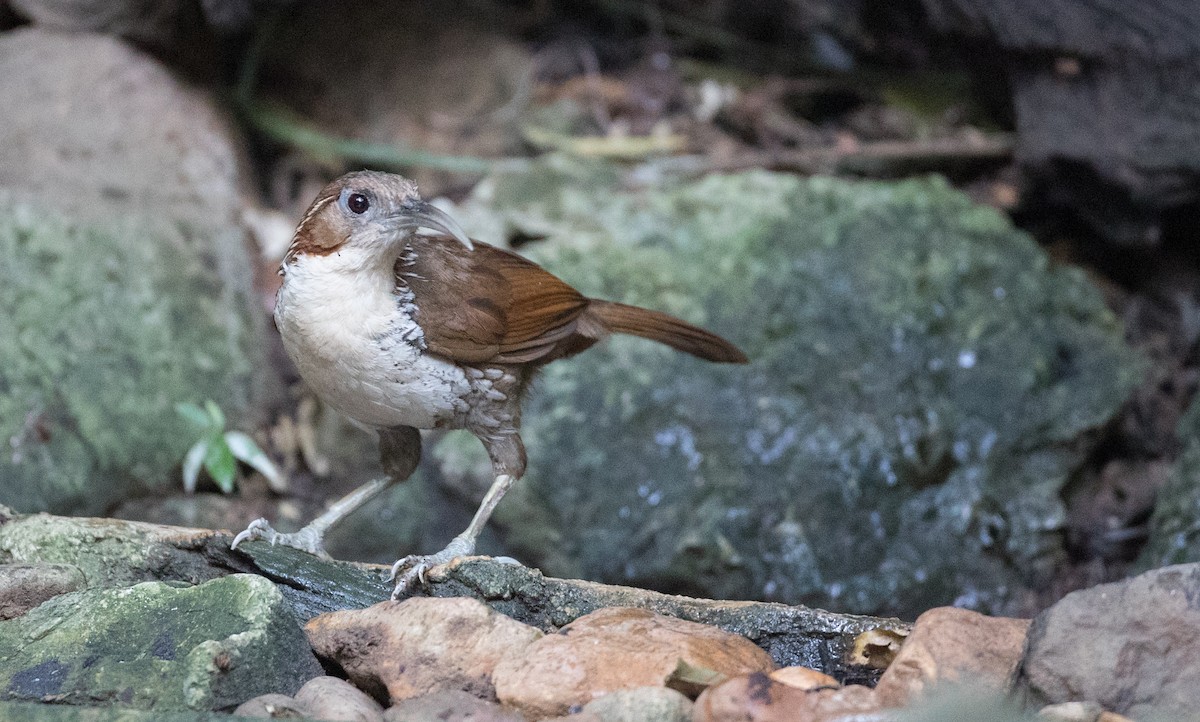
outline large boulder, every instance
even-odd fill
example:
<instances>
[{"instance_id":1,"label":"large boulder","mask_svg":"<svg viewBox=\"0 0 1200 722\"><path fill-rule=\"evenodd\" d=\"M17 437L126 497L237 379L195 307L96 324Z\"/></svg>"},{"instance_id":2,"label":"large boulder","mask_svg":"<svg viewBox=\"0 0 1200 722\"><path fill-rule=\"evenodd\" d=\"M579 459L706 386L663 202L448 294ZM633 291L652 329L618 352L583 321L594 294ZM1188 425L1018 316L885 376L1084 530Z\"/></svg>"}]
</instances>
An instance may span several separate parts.
<instances>
[{"instance_id":1,"label":"large boulder","mask_svg":"<svg viewBox=\"0 0 1200 722\"><path fill-rule=\"evenodd\" d=\"M623 189L609 170L555 162L487 181L458 213L484 240L551 235L552 241L527 247L535 259L591 295L658 308L706 326L740 344L752 361L744 368L707 364L638 339L618 338L569 361L546 367L524 418L530 470L496 514L518 556L553 572L706 596L806 601L854 611L910 614L947 602L998 613L1046 578L1062 555L1062 487L1090 452L1089 433L1111 419L1142 374L1142 361L1123 344L1120 326L1081 271L1054 266L1033 241L992 209L979 207L938 179L888 183L859 183L758 172L705 178L652 193ZM450 435L433 452L458 470L481 458L473 438Z\"/></svg>"},{"instance_id":2,"label":"large boulder","mask_svg":"<svg viewBox=\"0 0 1200 722\"><path fill-rule=\"evenodd\" d=\"M209 96L182 83L150 57L112 38L21 29L0 35L0 191L0 339L0 438L6 439L6 452L0 456L0 501L22 511L101 512L132 489L178 483L175 470L196 435L173 410L177 402L215 400L235 425L250 426L263 420L265 407L280 388L267 359L266 315L251 286L255 266L238 219L244 201L242 160L235 133Z\"/></svg>"}]
</instances>

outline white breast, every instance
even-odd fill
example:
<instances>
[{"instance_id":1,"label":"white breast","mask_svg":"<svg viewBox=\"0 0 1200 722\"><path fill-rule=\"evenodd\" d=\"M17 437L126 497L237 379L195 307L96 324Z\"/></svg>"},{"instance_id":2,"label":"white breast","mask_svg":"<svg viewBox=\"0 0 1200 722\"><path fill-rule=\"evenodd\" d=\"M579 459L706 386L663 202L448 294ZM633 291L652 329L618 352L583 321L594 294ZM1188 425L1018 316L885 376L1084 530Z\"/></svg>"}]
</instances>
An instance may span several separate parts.
<instances>
[{"instance_id":1,"label":"white breast","mask_svg":"<svg viewBox=\"0 0 1200 722\"><path fill-rule=\"evenodd\" d=\"M305 381L326 404L361 424L377 427L405 425L421 428L459 427L468 409L463 399L471 392L469 382L459 366L420 351L422 331L412 319L411 308L396 296L392 266L344 248L327 256L300 255L287 266L274 313L286 350Z\"/></svg>"}]
</instances>

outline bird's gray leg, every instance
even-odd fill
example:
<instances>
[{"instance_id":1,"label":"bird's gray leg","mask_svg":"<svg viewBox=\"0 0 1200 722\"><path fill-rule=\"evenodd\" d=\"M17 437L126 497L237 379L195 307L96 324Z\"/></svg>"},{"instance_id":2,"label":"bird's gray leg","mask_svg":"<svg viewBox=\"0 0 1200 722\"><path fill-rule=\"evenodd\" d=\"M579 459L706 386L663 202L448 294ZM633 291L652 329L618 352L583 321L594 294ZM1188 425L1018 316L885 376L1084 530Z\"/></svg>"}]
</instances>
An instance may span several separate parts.
<instances>
[{"instance_id":1,"label":"bird's gray leg","mask_svg":"<svg viewBox=\"0 0 1200 722\"><path fill-rule=\"evenodd\" d=\"M441 551L434 554L421 556L413 555L398 560L392 567L392 578L398 578L392 597L397 599L409 594L417 584L423 582L425 573L432 567L447 563L456 558L473 554L477 538L506 492L524 472L526 464L526 455L522 441L516 430L507 430L494 435L480 435L491 459L494 479L467 528L457 536Z\"/></svg>"},{"instance_id":2,"label":"bird's gray leg","mask_svg":"<svg viewBox=\"0 0 1200 722\"><path fill-rule=\"evenodd\" d=\"M411 426L379 430L381 461L387 476L369 481L336 501L324 512L295 533L281 533L274 530L264 517L254 521L234 538L230 548L235 548L243 542L258 539L299 549L324 558L330 558L323 546L324 536L332 527L393 484L406 480L415 469L420 460L421 444L419 431Z\"/></svg>"}]
</instances>

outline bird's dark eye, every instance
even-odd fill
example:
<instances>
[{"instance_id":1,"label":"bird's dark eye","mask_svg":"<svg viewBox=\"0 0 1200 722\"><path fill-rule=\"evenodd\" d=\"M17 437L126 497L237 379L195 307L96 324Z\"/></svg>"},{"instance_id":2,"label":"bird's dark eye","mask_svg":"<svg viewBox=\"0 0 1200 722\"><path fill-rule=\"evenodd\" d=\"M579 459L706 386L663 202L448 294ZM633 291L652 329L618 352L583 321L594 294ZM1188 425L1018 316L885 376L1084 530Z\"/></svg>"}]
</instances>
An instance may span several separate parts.
<instances>
[{"instance_id":1,"label":"bird's dark eye","mask_svg":"<svg viewBox=\"0 0 1200 722\"><path fill-rule=\"evenodd\" d=\"M360 193L353 193L347 199L347 206L354 214L363 214L369 209L370 203L367 197Z\"/></svg>"}]
</instances>

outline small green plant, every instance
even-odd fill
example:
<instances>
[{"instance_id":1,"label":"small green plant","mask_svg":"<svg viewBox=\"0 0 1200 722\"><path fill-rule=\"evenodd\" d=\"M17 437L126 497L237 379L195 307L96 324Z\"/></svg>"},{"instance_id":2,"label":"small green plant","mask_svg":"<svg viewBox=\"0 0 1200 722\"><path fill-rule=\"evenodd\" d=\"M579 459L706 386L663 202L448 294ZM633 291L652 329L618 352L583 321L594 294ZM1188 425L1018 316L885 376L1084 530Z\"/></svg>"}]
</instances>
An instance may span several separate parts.
<instances>
[{"instance_id":1,"label":"small green plant","mask_svg":"<svg viewBox=\"0 0 1200 722\"><path fill-rule=\"evenodd\" d=\"M216 403L208 399L203 408L193 403L180 403L176 405L177 412L203 435L189 450L185 456L182 467L183 483L186 492L194 493L202 466L224 493L232 493L237 476L237 463L239 459L264 475L273 489L283 489L284 483L280 471L250 436L237 430L225 431L226 418Z\"/></svg>"}]
</instances>

